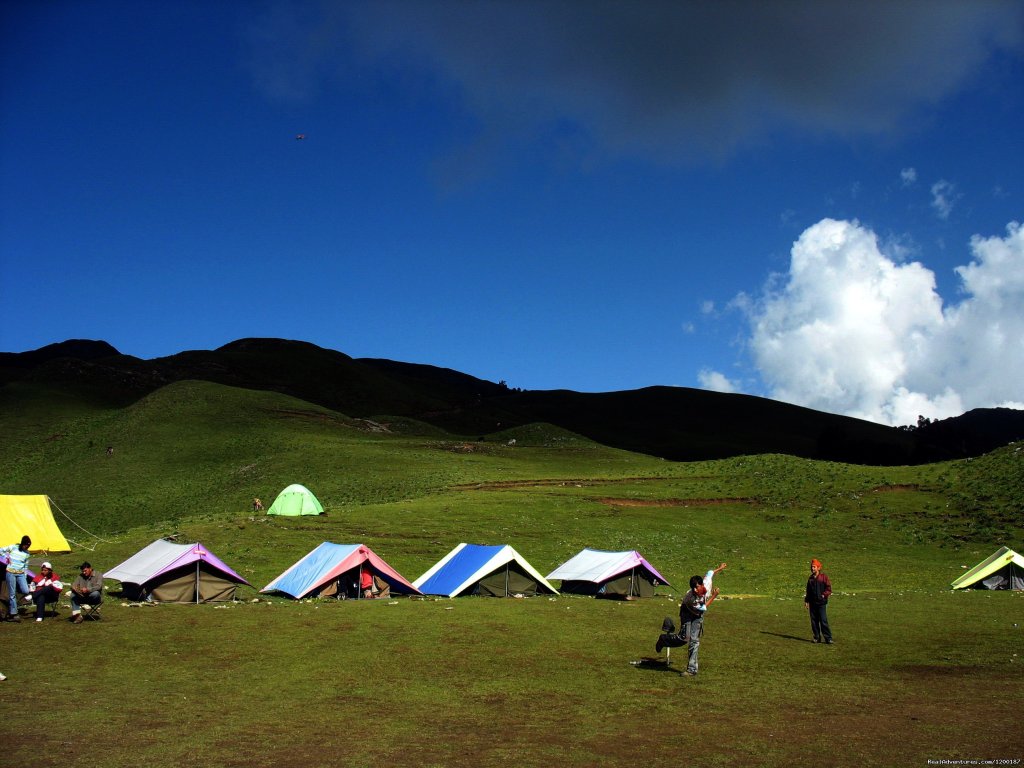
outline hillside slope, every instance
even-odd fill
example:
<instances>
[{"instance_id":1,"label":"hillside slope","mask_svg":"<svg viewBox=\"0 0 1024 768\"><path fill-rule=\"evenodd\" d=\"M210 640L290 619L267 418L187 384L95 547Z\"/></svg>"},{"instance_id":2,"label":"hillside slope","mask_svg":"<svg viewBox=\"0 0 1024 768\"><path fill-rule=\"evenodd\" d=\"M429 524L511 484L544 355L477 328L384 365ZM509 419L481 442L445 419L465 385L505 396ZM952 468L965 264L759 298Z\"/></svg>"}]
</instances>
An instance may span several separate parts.
<instances>
[{"instance_id":1,"label":"hillside slope","mask_svg":"<svg viewBox=\"0 0 1024 768\"><path fill-rule=\"evenodd\" d=\"M274 391L357 418L391 416L417 420L457 435L476 437L537 422L551 423L609 446L675 460L695 460L764 453L783 453L800 457L870 464L914 464L981 454L1024 436L1024 412L993 408L912 430L898 429L756 397L673 387L652 387L633 391L588 394L565 390L521 392L448 369L379 359L357 359L307 343L274 339L242 339L212 351L195 350L149 361L122 355L105 342L71 341L20 354L0 353L0 406L13 408L32 391L45 390L94 407L123 407L175 381L203 380L251 390Z\"/></svg>"}]
</instances>

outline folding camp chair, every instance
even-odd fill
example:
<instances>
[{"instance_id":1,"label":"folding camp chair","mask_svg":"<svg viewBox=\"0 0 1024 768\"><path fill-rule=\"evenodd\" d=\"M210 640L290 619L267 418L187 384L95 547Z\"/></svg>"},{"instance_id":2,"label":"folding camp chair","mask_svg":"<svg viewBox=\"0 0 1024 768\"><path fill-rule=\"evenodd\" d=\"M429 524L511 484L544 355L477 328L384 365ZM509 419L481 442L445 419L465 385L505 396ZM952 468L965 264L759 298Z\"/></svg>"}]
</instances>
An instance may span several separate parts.
<instances>
[{"instance_id":1,"label":"folding camp chair","mask_svg":"<svg viewBox=\"0 0 1024 768\"><path fill-rule=\"evenodd\" d=\"M103 605L102 601L95 604L82 603L80 607L81 609L81 613L85 620L98 621L102 618L101 611Z\"/></svg>"},{"instance_id":2,"label":"folding camp chair","mask_svg":"<svg viewBox=\"0 0 1024 768\"><path fill-rule=\"evenodd\" d=\"M58 616L61 595L59 592L53 597L52 601L47 601L44 605L44 612L49 609L54 617Z\"/></svg>"}]
</instances>

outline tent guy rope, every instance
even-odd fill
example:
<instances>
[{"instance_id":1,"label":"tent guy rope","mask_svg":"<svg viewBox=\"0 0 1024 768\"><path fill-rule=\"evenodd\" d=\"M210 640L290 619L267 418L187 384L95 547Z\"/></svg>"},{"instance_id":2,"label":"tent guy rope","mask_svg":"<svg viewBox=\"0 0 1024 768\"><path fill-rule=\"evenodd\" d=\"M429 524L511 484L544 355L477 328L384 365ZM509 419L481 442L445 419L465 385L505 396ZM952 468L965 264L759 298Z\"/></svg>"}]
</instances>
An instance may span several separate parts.
<instances>
[{"instance_id":1,"label":"tent guy rope","mask_svg":"<svg viewBox=\"0 0 1024 768\"><path fill-rule=\"evenodd\" d=\"M47 496L48 502L55 508L70 522L85 533L100 541L107 543L111 543L111 542L85 529L63 511L51 497ZM76 542L72 542L78 546L82 546L93 551L95 547L89 548L84 545L80 545Z\"/></svg>"}]
</instances>

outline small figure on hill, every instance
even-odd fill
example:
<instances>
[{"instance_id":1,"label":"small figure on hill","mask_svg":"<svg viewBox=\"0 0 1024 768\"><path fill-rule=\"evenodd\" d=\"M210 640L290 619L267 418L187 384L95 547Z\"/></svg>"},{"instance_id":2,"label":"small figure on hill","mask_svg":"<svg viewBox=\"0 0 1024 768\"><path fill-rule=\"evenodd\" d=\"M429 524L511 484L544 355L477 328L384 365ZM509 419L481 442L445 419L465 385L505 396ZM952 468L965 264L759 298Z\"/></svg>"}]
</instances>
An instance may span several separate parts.
<instances>
[{"instance_id":1,"label":"small figure on hill","mask_svg":"<svg viewBox=\"0 0 1024 768\"><path fill-rule=\"evenodd\" d=\"M254 497L252 505L254 512L261 512L264 508L263 504L260 498Z\"/></svg>"},{"instance_id":2,"label":"small figure on hill","mask_svg":"<svg viewBox=\"0 0 1024 768\"><path fill-rule=\"evenodd\" d=\"M30 591L27 579L27 570L31 540L29 536L24 535L19 543L0 548L0 555L6 556L6 581L8 590L9 604L8 621L20 622L17 601L18 593L28 595Z\"/></svg>"},{"instance_id":3,"label":"small figure on hill","mask_svg":"<svg viewBox=\"0 0 1024 768\"><path fill-rule=\"evenodd\" d=\"M106 449L106 454L108 457L113 456L114 452L114 449L112 445L108 445Z\"/></svg>"},{"instance_id":4,"label":"small figure on hill","mask_svg":"<svg viewBox=\"0 0 1024 768\"><path fill-rule=\"evenodd\" d=\"M688 652L688 663L684 674L688 676L696 676L698 672L698 654L704 619L707 608L717 597L719 593L718 588L713 586L714 577L728 566L723 562L719 567L708 571L704 576L695 575L690 578L690 588L684 597L680 607L680 635L686 640Z\"/></svg>"},{"instance_id":5,"label":"small figure on hill","mask_svg":"<svg viewBox=\"0 0 1024 768\"><path fill-rule=\"evenodd\" d=\"M811 559L811 573L807 581L804 604L808 608L813 638L813 642L818 643L833 644L833 639L827 617L826 607L832 591L830 579L822 570L822 563L816 559Z\"/></svg>"},{"instance_id":6,"label":"small figure on hill","mask_svg":"<svg viewBox=\"0 0 1024 768\"><path fill-rule=\"evenodd\" d=\"M54 603L59 599L63 586L57 574L53 572L50 562L43 562L40 567L40 571L35 577L30 585L31 595L36 608L36 622L42 622L45 614L45 604Z\"/></svg>"},{"instance_id":7,"label":"small figure on hill","mask_svg":"<svg viewBox=\"0 0 1024 768\"><path fill-rule=\"evenodd\" d=\"M71 601L72 611L72 623L79 624L83 622L82 605L98 606L102 601L103 575L94 570L89 562L83 562L80 566L80 575L76 578L71 587L72 593Z\"/></svg>"}]
</instances>

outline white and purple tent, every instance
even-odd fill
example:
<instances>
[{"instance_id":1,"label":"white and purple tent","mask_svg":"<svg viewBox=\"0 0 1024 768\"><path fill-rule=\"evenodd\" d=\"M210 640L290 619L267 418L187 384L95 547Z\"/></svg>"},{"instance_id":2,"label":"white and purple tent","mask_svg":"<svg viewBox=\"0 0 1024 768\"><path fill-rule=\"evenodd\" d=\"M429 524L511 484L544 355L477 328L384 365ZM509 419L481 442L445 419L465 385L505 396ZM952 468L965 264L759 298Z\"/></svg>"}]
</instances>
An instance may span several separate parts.
<instances>
[{"instance_id":1,"label":"white and purple tent","mask_svg":"<svg viewBox=\"0 0 1024 768\"><path fill-rule=\"evenodd\" d=\"M587 548L548 574L547 579L561 579L561 592L616 598L648 597L653 595L655 587L661 584L672 586L638 551L613 552L596 550Z\"/></svg>"},{"instance_id":2,"label":"white and purple tent","mask_svg":"<svg viewBox=\"0 0 1024 768\"><path fill-rule=\"evenodd\" d=\"M420 595L420 591L364 544L338 544L323 542L262 589L261 593L278 592L297 599L309 596L359 597L362 593L360 586L363 573L369 571L374 580L374 596L384 596L393 592L397 594Z\"/></svg>"},{"instance_id":3,"label":"white and purple tent","mask_svg":"<svg viewBox=\"0 0 1024 768\"><path fill-rule=\"evenodd\" d=\"M514 595L531 596L543 593L559 594L515 549L507 545L476 545L461 543L413 583L425 594L452 597L463 595L476 595L505 597Z\"/></svg>"},{"instance_id":4,"label":"white and purple tent","mask_svg":"<svg viewBox=\"0 0 1024 768\"><path fill-rule=\"evenodd\" d=\"M104 578L121 581L124 596L129 599L184 603L195 603L233 600L238 585L251 585L200 543L176 544L162 539L154 542L114 568L104 573Z\"/></svg>"}]
</instances>

